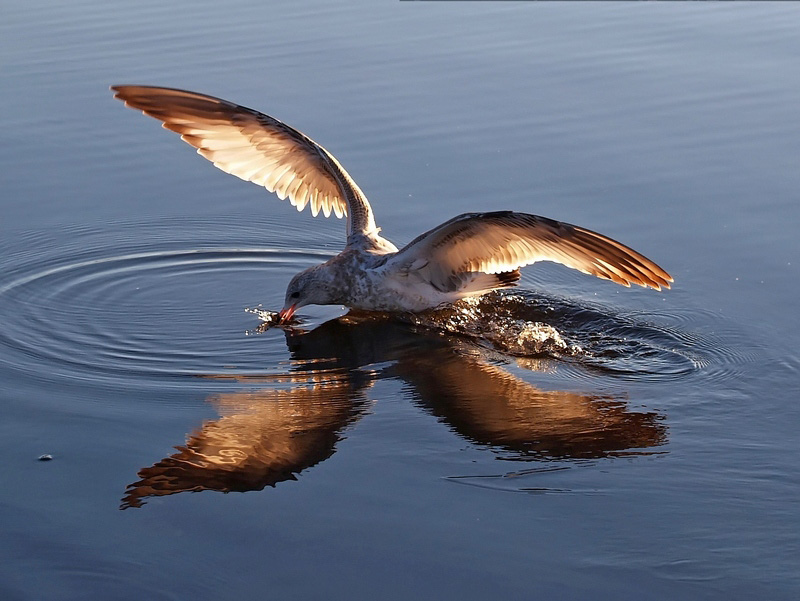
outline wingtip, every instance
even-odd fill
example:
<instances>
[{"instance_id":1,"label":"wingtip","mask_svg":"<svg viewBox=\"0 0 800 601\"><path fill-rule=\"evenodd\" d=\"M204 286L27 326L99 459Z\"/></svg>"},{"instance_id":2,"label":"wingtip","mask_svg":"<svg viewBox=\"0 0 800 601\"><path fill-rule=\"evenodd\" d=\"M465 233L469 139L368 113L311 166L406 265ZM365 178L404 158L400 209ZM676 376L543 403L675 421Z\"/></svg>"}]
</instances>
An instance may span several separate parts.
<instances>
[{"instance_id":1,"label":"wingtip","mask_svg":"<svg viewBox=\"0 0 800 601\"><path fill-rule=\"evenodd\" d=\"M662 288L667 290L671 289L671 285L674 281L673 277L663 270L661 270L663 275L660 274L660 277L658 282Z\"/></svg>"},{"instance_id":2,"label":"wingtip","mask_svg":"<svg viewBox=\"0 0 800 601\"><path fill-rule=\"evenodd\" d=\"M133 88L138 86L126 85L122 85L116 84L114 85L110 85L109 88L113 93L113 97L122 101L126 103L125 94L126 90Z\"/></svg>"},{"instance_id":3,"label":"wingtip","mask_svg":"<svg viewBox=\"0 0 800 601\"><path fill-rule=\"evenodd\" d=\"M668 290L672 288L670 283L674 281L670 276L669 279L665 278L661 279L658 281L653 281L643 284L644 287L648 287L657 291Z\"/></svg>"},{"instance_id":4,"label":"wingtip","mask_svg":"<svg viewBox=\"0 0 800 601\"><path fill-rule=\"evenodd\" d=\"M131 84L115 84L109 86L109 89L114 92L114 97L124 100L129 96L133 96L144 91L151 90L172 90L169 88L160 88L152 86Z\"/></svg>"}]
</instances>

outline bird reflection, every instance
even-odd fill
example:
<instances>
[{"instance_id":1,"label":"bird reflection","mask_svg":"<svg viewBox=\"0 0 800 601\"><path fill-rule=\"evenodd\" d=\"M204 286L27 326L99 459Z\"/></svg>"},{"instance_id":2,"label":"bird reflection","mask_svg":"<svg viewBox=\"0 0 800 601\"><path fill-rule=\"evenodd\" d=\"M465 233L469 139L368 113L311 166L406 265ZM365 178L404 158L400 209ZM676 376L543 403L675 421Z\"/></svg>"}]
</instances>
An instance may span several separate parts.
<instances>
[{"instance_id":1,"label":"bird reflection","mask_svg":"<svg viewBox=\"0 0 800 601\"><path fill-rule=\"evenodd\" d=\"M632 412L623 400L611 397L541 390L488 360L480 350L461 339L423 331L389 319L357 317L351 314L328 322L309 332L286 330L286 339L294 364L289 372L279 377L261 378L262 390L215 395L209 399L221 418L205 422L174 454L138 472L140 480L128 486L121 508L140 507L146 498L188 491L215 490L225 492L259 490L282 481L297 479L295 475L331 456L346 429L369 410L368 388L379 378L399 378L408 384L413 401L465 439L489 447L510 459L598 458L630 449L642 449L665 443L666 431L658 412Z\"/></svg>"}]
</instances>

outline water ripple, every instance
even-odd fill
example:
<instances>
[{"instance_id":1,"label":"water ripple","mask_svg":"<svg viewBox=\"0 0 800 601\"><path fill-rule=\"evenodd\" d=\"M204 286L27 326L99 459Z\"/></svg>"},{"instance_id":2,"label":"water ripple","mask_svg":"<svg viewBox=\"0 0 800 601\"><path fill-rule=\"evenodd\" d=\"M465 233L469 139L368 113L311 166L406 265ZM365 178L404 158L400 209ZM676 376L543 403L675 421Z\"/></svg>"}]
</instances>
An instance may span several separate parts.
<instances>
[{"instance_id":1,"label":"water ripple","mask_svg":"<svg viewBox=\"0 0 800 601\"><path fill-rule=\"evenodd\" d=\"M76 227L61 245L52 244L42 235L20 236L15 247L5 249L2 268L6 276L0 284L0 310L10 317L0 334L0 364L48 378L54 374L85 380L124 379L127 383L180 378L227 370L264 372L265 355L252 356L243 335L247 325L240 312L246 301L277 295L277 290L265 290L262 282L287 279L302 267L325 259L331 252L319 247L301 252L278 246L265 247L253 244L263 235L263 227L202 223L181 229L169 222L157 224L133 224L121 228L110 241L107 234Z\"/></svg>"}]
</instances>

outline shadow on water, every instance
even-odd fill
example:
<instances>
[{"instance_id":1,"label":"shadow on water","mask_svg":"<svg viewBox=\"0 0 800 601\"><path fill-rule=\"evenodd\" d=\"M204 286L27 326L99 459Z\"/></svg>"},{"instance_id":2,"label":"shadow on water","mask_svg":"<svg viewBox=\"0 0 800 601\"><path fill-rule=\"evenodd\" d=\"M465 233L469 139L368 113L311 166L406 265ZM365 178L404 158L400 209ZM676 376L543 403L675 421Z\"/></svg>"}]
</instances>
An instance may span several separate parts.
<instances>
[{"instance_id":1,"label":"shadow on water","mask_svg":"<svg viewBox=\"0 0 800 601\"><path fill-rule=\"evenodd\" d=\"M331 456L349 427L370 409L368 390L376 381L390 377L406 382L413 402L461 437L478 445L485 445L508 459L545 460L600 458L623 452L645 453L645 449L666 443L666 431L661 413L632 411L623 398L539 389L500 366L491 353L465 336L381 317L350 314L325 323L310 331L286 329L286 340L293 362L285 374L264 376L207 375L215 379L235 379L260 389L212 396L209 400L221 417L205 422L175 453L138 472L139 480L128 487L121 508L140 507L147 498L189 491L215 490L224 492L260 490L286 480L294 480L299 473ZM558 359L547 351L525 363L527 369L548 370Z\"/></svg>"}]
</instances>

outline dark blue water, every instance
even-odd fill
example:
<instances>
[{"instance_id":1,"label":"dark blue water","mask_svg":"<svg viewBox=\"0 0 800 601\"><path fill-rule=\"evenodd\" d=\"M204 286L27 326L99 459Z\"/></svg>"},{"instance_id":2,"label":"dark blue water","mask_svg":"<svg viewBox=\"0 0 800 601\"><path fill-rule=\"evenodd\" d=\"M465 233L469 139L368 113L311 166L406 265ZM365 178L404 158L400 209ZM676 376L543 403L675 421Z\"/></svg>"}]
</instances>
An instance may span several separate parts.
<instances>
[{"instance_id":1,"label":"dark blue water","mask_svg":"<svg viewBox=\"0 0 800 601\"><path fill-rule=\"evenodd\" d=\"M4 7L0 27L4 121L0 158L0 449L4 458L0 499L0 598L9 600L323 598L795 599L800 592L798 512L798 330L800 106L800 9L784 4L348 3L136 3L124 6L87 0L74 3L36 2ZM127 82L193 89L257 108L302 129L334 153L369 197L385 235L399 245L462 211L509 209L545 215L607 233L653 258L676 278L671 292L626 289L547 263L526 269L520 289L485 300L475 321L457 313L419 321L349 316L339 308L306 307L297 330L264 329L249 308L279 309L290 276L342 249L343 222L304 215L266 192L216 170L170 133L113 100L107 86Z\"/></svg>"}]
</instances>

